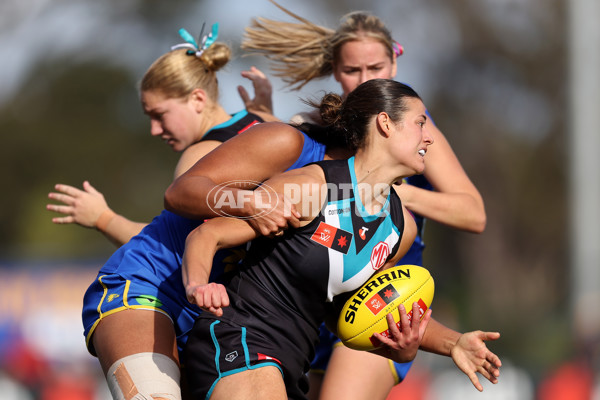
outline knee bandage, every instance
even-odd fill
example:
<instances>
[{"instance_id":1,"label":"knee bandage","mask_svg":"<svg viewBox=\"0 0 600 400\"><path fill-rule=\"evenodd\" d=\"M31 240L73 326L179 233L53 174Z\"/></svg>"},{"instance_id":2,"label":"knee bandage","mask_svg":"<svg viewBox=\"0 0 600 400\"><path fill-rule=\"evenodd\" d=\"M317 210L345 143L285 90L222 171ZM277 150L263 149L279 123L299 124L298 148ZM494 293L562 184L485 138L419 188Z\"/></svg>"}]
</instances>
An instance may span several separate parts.
<instances>
[{"instance_id":1,"label":"knee bandage","mask_svg":"<svg viewBox=\"0 0 600 400\"><path fill-rule=\"evenodd\" d=\"M180 370L175 361L163 354L147 352L133 355L120 359L109 368L107 375L107 380L110 391L115 400L181 400L180 379Z\"/></svg>"}]
</instances>

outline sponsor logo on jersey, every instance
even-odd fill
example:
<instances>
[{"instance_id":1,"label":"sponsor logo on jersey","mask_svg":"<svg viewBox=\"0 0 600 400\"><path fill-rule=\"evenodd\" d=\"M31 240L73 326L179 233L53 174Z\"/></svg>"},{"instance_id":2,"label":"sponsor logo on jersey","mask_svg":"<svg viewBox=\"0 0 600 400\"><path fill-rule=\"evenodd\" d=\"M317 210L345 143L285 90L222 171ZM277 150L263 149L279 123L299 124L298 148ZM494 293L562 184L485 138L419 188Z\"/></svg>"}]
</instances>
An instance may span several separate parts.
<instances>
[{"instance_id":1,"label":"sponsor logo on jersey","mask_svg":"<svg viewBox=\"0 0 600 400\"><path fill-rule=\"evenodd\" d=\"M260 361L273 361L281 365L281 363L279 360L275 358L261 353L257 353L258 359Z\"/></svg>"},{"instance_id":2,"label":"sponsor logo on jersey","mask_svg":"<svg viewBox=\"0 0 600 400\"><path fill-rule=\"evenodd\" d=\"M234 352L231 352L226 355L225 355L224 359L229 362L233 362L238 356L238 355L237 351L232 351Z\"/></svg>"},{"instance_id":3,"label":"sponsor logo on jersey","mask_svg":"<svg viewBox=\"0 0 600 400\"><path fill-rule=\"evenodd\" d=\"M337 208L329 209L328 211L328 215L345 215L350 213L351 212L351 208L350 207L347 207L343 208Z\"/></svg>"},{"instance_id":4,"label":"sponsor logo on jersey","mask_svg":"<svg viewBox=\"0 0 600 400\"><path fill-rule=\"evenodd\" d=\"M380 269L385 263L390 254L390 249L388 244L384 242L379 242L373 249L371 255L371 264L373 269L376 270Z\"/></svg>"},{"instance_id":5,"label":"sponsor logo on jersey","mask_svg":"<svg viewBox=\"0 0 600 400\"><path fill-rule=\"evenodd\" d=\"M417 302L419 306L419 320L423 316L427 309L427 306L421 298ZM376 347L380 346L381 344L379 340L372 336L370 339L371 343ZM379 333L383 336L389 338L390 334L389 329L387 329L384 331ZM412 320L413 315L412 308L407 314L409 322L409 324ZM396 324L399 330L400 328L401 323L399 320Z\"/></svg>"},{"instance_id":6,"label":"sponsor logo on jersey","mask_svg":"<svg viewBox=\"0 0 600 400\"><path fill-rule=\"evenodd\" d=\"M351 214L352 221L353 233L357 238L355 241L356 251L358 255L364 248L368 248L370 242L374 236L379 234L383 231L381 227L386 223L386 216L383 215L371 220L366 220L361 216L359 212L356 212ZM383 229L389 229L386 225Z\"/></svg>"},{"instance_id":7,"label":"sponsor logo on jersey","mask_svg":"<svg viewBox=\"0 0 600 400\"><path fill-rule=\"evenodd\" d=\"M365 304L374 315L377 315L384 307L395 299L399 297L399 295L395 288L392 284L389 284L374 295L368 300L367 300Z\"/></svg>"},{"instance_id":8,"label":"sponsor logo on jersey","mask_svg":"<svg viewBox=\"0 0 600 400\"><path fill-rule=\"evenodd\" d=\"M360 228L359 232L359 236L362 240L366 240L366 233L369 229L363 226L363 227Z\"/></svg>"},{"instance_id":9,"label":"sponsor logo on jersey","mask_svg":"<svg viewBox=\"0 0 600 400\"><path fill-rule=\"evenodd\" d=\"M318 227L311 237L312 240L328 248L347 254L352 240L353 234L351 233L323 222L320 222Z\"/></svg>"}]
</instances>

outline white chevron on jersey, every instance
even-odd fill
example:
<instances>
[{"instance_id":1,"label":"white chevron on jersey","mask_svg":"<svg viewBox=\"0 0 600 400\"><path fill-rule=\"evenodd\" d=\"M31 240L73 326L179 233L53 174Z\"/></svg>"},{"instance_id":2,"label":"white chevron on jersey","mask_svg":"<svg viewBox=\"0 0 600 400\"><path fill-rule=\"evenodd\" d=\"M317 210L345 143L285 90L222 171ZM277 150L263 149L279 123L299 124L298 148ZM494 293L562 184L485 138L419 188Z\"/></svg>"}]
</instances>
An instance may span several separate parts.
<instances>
[{"instance_id":1,"label":"white chevron on jersey","mask_svg":"<svg viewBox=\"0 0 600 400\"><path fill-rule=\"evenodd\" d=\"M329 265L329 278L327 288L327 302L332 301L333 297L341 293L352 291L357 289L368 280L371 276L381 265L377 266L373 266L372 259L372 252L374 247L380 242L384 242L389 246L389 250L392 251L400 238L397 229L389 229L389 234L384 238L376 234L368 245L364 247L358 255L356 253L356 246L354 242L357 239L353 237L352 241L349 245L349 250L346 255L341 252L330 248L328 249ZM323 213L326 223L337 228L345 229L340 225L340 218L347 214L342 212L338 212L340 204L333 203L325 206ZM350 273L350 277L344 280L344 276L348 276ZM392 223L388 218L387 223Z\"/></svg>"}]
</instances>

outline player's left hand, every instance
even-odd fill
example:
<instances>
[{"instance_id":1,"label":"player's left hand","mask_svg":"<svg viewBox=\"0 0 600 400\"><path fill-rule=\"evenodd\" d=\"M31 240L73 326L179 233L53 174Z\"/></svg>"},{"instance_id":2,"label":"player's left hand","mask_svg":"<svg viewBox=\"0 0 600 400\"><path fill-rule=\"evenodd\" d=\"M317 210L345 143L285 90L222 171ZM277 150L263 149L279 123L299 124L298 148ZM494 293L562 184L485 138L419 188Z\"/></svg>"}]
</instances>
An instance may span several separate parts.
<instances>
[{"instance_id":1,"label":"player's left hand","mask_svg":"<svg viewBox=\"0 0 600 400\"><path fill-rule=\"evenodd\" d=\"M500 333L496 332L491 332L475 331L462 334L457 342L453 347L451 351L451 356L454 362L469 378L477 390L483 391L483 388L476 374L479 373L494 384L498 382L498 378L500 373L501 362L498 356L491 352L486 346L485 341L496 340L500 338Z\"/></svg>"},{"instance_id":2,"label":"player's left hand","mask_svg":"<svg viewBox=\"0 0 600 400\"><path fill-rule=\"evenodd\" d=\"M254 88L255 96L252 100L243 86L238 86L238 91L247 111L254 111L265 112L273 115L272 92L272 86L269 80L262 71L253 66L247 71L242 71L241 74L244 78L251 80Z\"/></svg>"},{"instance_id":3,"label":"player's left hand","mask_svg":"<svg viewBox=\"0 0 600 400\"><path fill-rule=\"evenodd\" d=\"M212 282L207 284L196 284L192 282L186 285L186 295L189 302L197 305L204 310L210 312L219 317L223 315L223 307L230 306L229 298L224 285Z\"/></svg>"}]
</instances>

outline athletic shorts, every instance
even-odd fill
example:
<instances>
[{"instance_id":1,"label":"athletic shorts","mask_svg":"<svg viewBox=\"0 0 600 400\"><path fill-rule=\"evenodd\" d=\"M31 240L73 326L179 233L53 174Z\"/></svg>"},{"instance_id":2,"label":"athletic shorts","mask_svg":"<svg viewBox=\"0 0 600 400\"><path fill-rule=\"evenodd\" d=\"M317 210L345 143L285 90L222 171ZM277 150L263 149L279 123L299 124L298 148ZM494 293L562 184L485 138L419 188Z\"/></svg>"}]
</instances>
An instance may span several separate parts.
<instances>
[{"instance_id":1,"label":"athletic shorts","mask_svg":"<svg viewBox=\"0 0 600 400\"><path fill-rule=\"evenodd\" d=\"M308 380L304 371L305 367L302 363L302 357L294 357L288 349L287 345L252 331L251 329L222 319L218 319L205 313L197 319L193 329L190 333L184 355L185 370L192 398L199 399L208 398L221 378L238 373L267 366L274 366L280 370L286 387L288 398L293 399L305 399L305 394L308 390Z\"/></svg>"},{"instance_id":2,"label":"athletic shorts","mask_svg":"<svg viewBox=\"0 0 600 400\"><path fill-rule=\"evenodd\" d=\"M324 374L326 370L334 348L338 346L343 346L340 339L338 338L326 328L325 324L320 325L319 338L320 342L315 349L315 357L311 364L311 373L317 373ZM401 382L406 376L412 365L413 361L405 363L397 363L388 359L390 371L394 377L396 384Z\"/></svg>"},{"instance_id":3,"label":"athletic shorts","mask_svg":"<svg viewBox=\"0 0 600 400\"><path fill-rule=\"evenodd\" d=\"M105 274L101 272L87 290L84 296L82 317L87 348L91 354L96 355L91 342L91 337L98 323L105 317L120 311L138 309L155 311L167 316L173 321L176 331L178 348L181 353L187 339L187 334L193 325L195 318L202 312L197 306L190 304L184 296L182 287L175 293L168 281L158 287L144 279L134 276L127 279L118 274Z\"/></svg>"},{"instance_id":4,"label":"athletic shorts","mask_svg":"<svg viewBox=\"0 0 600 400\"><path fill-rule=\"evenodd\" d=\"M174 325L178 349L181 353L195 319L201 312L200 308L188 302L182 280L181 261L185 244L185 239L190 231L198 226L199 222L186 219L164 211L126 244L119 248L106 262L85 294L82 315L86 344L91 354L95 355L91 339L94 329L102 318L117 312L129 309L141 309L159 312L169 317ZM245 251L243 247L219 251L215 254L210 278L211 282L226 283L235 272Z\"/></svg>"}]
</instances>

